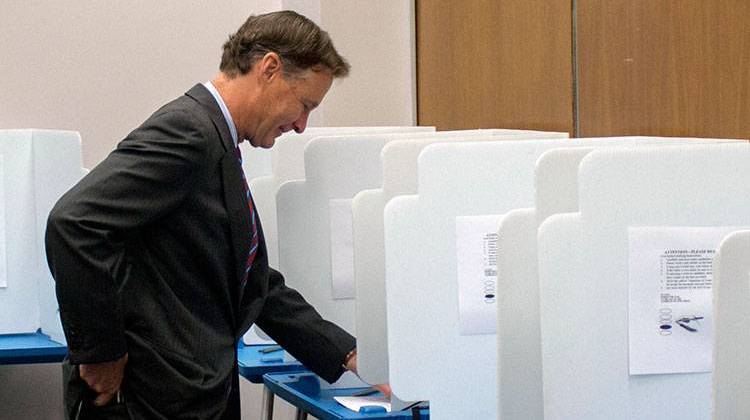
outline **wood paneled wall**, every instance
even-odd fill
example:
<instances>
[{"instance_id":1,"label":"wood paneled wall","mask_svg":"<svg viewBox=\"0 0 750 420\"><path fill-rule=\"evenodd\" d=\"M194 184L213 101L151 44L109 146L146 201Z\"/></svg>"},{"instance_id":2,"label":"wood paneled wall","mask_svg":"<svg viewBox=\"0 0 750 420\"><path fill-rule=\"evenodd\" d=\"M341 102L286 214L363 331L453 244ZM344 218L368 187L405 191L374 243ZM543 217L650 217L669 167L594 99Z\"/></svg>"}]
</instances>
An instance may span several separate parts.
<instances>
[{"instance_id":1,"label":"wood paneled wall","mask_svg":"<svg viewBox=\"0 0 750 420\"><path fill-rule=\"evenodd\" d=\"M504 127L567 131L580 137L620 135L651 135L750 138L750 0L474 0L466 2L443 0L416 0L418 123L445 129L485 127Z\"/></svg>"},{"instance_id":2,"label":"wood paneled wall","mask_svg":"<svg viewBox=\"0 0 750 420\"><path fill-rule=\"evenodd\" d=\"M569 0L479 0L465 1L437 0L416 0L417 74L417 95L418 121L420 125L435 125L440 130L485 127L505 127L539 129L571 132L573 126L572 105L571 30L571 9Z\"/></svg>"},{"instance_id":3,"label":"wood paneled wall","mask_svg":"<svg viewBox=\"0 0 750 420\"><path fill-rule=\"evenodd\" d=\"M578 85L579 93L579 136L632 135L654 135L741 138L750 135L750 0L577 0Z\"/></svg>"}]
</instances>

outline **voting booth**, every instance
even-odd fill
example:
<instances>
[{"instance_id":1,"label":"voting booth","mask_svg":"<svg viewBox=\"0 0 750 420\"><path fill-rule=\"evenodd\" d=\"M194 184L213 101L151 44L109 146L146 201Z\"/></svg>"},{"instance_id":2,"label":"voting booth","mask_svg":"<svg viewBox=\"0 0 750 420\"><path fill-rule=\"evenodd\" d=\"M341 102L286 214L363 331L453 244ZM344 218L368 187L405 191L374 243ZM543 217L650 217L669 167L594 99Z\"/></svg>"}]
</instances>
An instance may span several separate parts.
<instances>
[{"instance_id":1,"label":"voting booth","mask_svg":"<svg viewBox=\"0 0 750 420\"><path fill-rule=\"evenodd\" d=\"M304 179L304 151L308 143L314 138L324 136L356 134L391 133L408 133L435 132L435 127L407 126L374 126L370 127L310 127L300 134L290 132L279 137L271 149L252 148L247 142L243 142L243 157L251 156L250 160L243 160L243 165L256 210L261 219L268 256L269 266L278 269L278 242L276 200L276 194L280 186L285 182L297 179ZM243 338L245 344L268 344L274 341L253 324ZM249 169L248 165L255 167L256 162L261 169Z\"/></svg>"},{"instance_id":2,"label":"voting booth","mask_svg":"<svg viewBox=\"0 0 750 420\"><path fill-rule=\"evenodd\" d=\"M750 185L745 181L750 173L750 148L744 144L656 146L594 150L582 159L578 174L579 211L551 216L539 226L538 241L541 332L545 419L705 419L710 417L712 321L710 268L717 243L728 233L750 224Z\"/></svg>"},{"instance_id":3,"label":"voting booth","mask_svg":"<svg viewBox=\"0 0 750 420\"><path fill-rule=\"evenodd\" d=\"M358 354L358 374L368 383L388 383L388 343L386 319L385 264L383 228L383 213L385 205L391 198L400 195L417 193L417 159L421 151L430 144L447 141L466 141L477 140L473 137L447 139L431 138L396 140L385 145L381 154L383 179L381 187L361 191L354 198L352 204L352 214L354 241L354 273L357 295L356 304L356 323ZM484 141L518 140L548 138L567 138L567 133L546 132L522 130L493 130L490 137L483 137Z\"/></svg>"},{"instance_id":4,"label":"voting booth","mask_svg":"<svg viewBox=\"0 0 750 420\"><path fill-rule=\"evenodd\" d=\"M53 280L47 266L44 239L47 217L56 200L83 176L85 171L82 167L80 136L76 131L28 130L0 130L0 198L3 204L0 208L0 334L32 333L40 330L57 342L65 343L59 318Z\"/></svg>"},{"instance_id":5,"label":"voting booth","mask_svg":"<svg viewBox=\"0 0 750 420\"><path fill-rule=\"evenodd\" d=\"M437 137L446 139L472 136L490 137L496 130L473 130L469 131L319 137L311 141L305 149L305 179L287 182L280 187L277 196L278 232L279 236L279 267L289 285L297 290L326 318L355 335L355 285L353 277L352 232L351 201L359 191L382 185L382 165L380 161L381 150L388 142L400 139ZM336 386L348 383L346 379Z\"/></svg>"},{"instance_id":6,"label":"voting booth","mask_svg":"<svg viewBox=\"0 0 750 420\"><path fill-rule=\"evenodd\" d=\"M750 239L750 231L746 230L729 234L721 243L714 260L713 294L714 314L714 327L713 416L713 420L726 420L750 418L750 360L747 356L747 352L750 347L750 333L747 328L747 323L750 318Z\"/></svg>"},{"instance_id":7,"label":"voting booth","mask_svg":"<svg viewBox=\"0 0 750 420\"><path fill-rule=\"evenodd\" d=\"M276 194L280 186L285 182L305 178L304 151L308 143L314 138L326 136L381 134L388 133L418 133L435 132L435 127L389 126L377 127L313 127L306 129L304 133L298 134L286 134L278 138L273 148L266 150L253 149L250 153L260 152L270 154L271 171L266 175L247 179L259 215L263 226L270 267L278 267L278 251L276 213Z\"/></svg>"},{"instance_id":8,"label":"voting booth","mask_svg":"<svg viewBox=\"0 0 750 420\"><path fill-rule=\"evenodd\" d=\"M728 140L710 139L655 137L610 137L606 138L591 138L592 142L588 146L553 149L542 154L536 163L535 176L535 202L533 207L513 210L502 219L499 229L498 247L501 251L498 257L498 300L497 304L498 334L498 365L499 419L543 419L542 369L539 307L539 290L537 242L537 232L539 224L552 214L578 211L578 168L582 159L596 148L611 147L638 147L651 144L674 145L697 144L717 144L729 142Z\"/></svg>"},{"instance_id":9,"label":"voting booth","mask_svg":"<svg viewBox=\"0 0 750 420\"><path fill-rule=\"evenodd\" d=\"M504 293L493 276L503 276L491 261L512 251L497 246L497 227L514 209L533 206L534 186L534 166L541 153L554 147L574 147L661 142L705 141L700 139L613 138L572 140L556 144L539 144L534 153L521 154L522 148L504 157L481 148L493 146L476 144L445 144L428 146L420 157L419 195L396 197L386 207L386 229L385 233L390 379L395 395L408 400L430 400L431 416L435 418L455 418L464 417L493 418L497 416L495 387L485 385L494 378L487 378L487 369L495 368L496 344L493 337L485 343L480 336L494 334L495 314L488 318L478 307L492 313L495 301ZM506 145L508 151L530 146L529 141ZM426 158L441 149L445 149L434 162ZM492 161L496 170L488 169L486 161ZM478 148L473 154L461 148ZM493 191L499 196L486 196ZM516 261L521 265L529 261Z\"/></svg>"},{"instance_id":10,"label":"voting booth","mask_svg":"<svg viewBox=\"0 0 750 420\"><path fill-rule=\"evenodd\" d=\"M418 194L395 197L385 208L385 251L389 364L389 378L395 394L405 400L430 400L431 418L495 418L497 414L496 371L495 302L497 298L496 269L493 264L497 257L497 227L504 214L514 209L532 206L534 201L534 170L537 157L550 148L594 144L595 140L531 140L520 142L467 143L446 143L427 146L420 156Z\"/></svg>"}]
</instances>

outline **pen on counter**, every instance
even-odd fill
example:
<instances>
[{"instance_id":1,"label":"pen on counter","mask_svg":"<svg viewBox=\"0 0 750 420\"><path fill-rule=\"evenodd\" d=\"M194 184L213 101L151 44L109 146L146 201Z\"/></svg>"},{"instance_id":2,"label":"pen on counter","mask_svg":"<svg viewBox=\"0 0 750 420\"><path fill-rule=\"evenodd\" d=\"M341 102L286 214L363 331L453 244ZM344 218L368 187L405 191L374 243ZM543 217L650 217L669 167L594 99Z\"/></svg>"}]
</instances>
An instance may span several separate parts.
<instances>
[{"instance_id":1,"label":"pen on counter","mask_svg":"<svg viewBox=\"0 0 750 420\"><path fill-rule=\"evenodd\" d=\"M378 393L379 392L377 389L373 388L368 388L354 393L351 395L357 397L373 395Z\"/></svg>"},{"instance_id":2,"label":"pen on counter","mask_svg":"<svg viewBox=\"0 0 750 420\"><path fill-rule=\"evenodd\" d=\"M283 350L281 346L271 346L258 350L261 353L266 354L275 352Z\"/></svg>"}]
</instances>

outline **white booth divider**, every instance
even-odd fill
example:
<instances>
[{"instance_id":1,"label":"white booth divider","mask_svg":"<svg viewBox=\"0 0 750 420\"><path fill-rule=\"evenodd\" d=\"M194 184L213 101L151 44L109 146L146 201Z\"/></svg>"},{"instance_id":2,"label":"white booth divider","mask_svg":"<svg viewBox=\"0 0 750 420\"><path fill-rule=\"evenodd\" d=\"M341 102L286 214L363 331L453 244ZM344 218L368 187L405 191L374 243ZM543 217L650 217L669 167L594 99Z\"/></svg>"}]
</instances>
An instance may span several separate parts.
<instances>
[{"instance_id":1,"label":"white booth divider","mask_svg":"<svg viewBox=\"0 0 750 420\"><path fill-rule=\"evenodd\" d=\"M417 193L417 159L421 151L429 144L446 141L439 138L420 139L392 141L384 147L381 155L383 178L381 188L363 190L355 196L352 204L354 243L354 270L357 294L356 307L356 323L358 354L358 374L368 383L388 383L388 342L386 328L385 266L383 210L386 204L391 198L400 195ZM552 138L568 138L567 133L546 132L522 130L494 130L492 137L485 138L492 141ZM463 139L450 139L450 141L476 140L474 137Z\"/></svg>"},{"instance_id":2,"label":"white booth divider","mask_svg":"<svg viewBox=\"0 0 750 420\"><path fill-rule=\"evenodd\" d=\"M317 137L341 135L383 133L415 133L434 132L436 128L428 126L372 126L370 127L310 127L300 134L290 132L279 137L271 149L253 149L243 152L243 157L250 156L253 160L243 164L257 212L260 216L268 255L269 265L274 268L278 268L278 255L276 194L280 185L285 182L297 179L304 179L304 150L310 140ZM273 340L254 324L244 336L243 340L245 344L272 344ZM262 168L269 166L270 172L261 174L257 169L252 173L257 176L250 176L248 165L255 165L259 161Z\"/></svg>"},{"instance_id":3,"label":"white booth divider","mask_svg":"<svg viewBox=\"0 0 750 420\"><path fill-rule=\"evenodd\" d=\"M553 215L540 225L538 237L540 308L545 419L707 419L710 415L711 373L632 374L630 327L630 307L642 303L630 298L635 283L633 268L641 269L638 264L630 265L629 256L634 229L641 228L660 230L666 228L750 226L750 185L746 181L750 175L750 147L746 144L624 148L592 151L582 160L579 171L579 212ZM653 359L671 362L694 356L689 348L673 354L653 353ZM654 337L659 335L659 313L653 313ZM698 321L703 334L709 329L710 319L702 324ZM675 334L689 335L688 328L675 328ZM660 304L656 295L653 304Z\"/></svg>"},{"instance_id":4,"label":"white booth divider","mask_svg":"<svg viewBox=\"0 0 750 420\"><path fill-rule=\"evenodd\" d=\"M361 135L395 133L423 133L436 132L434 127L409 126L397 127L384 126L380 127L328 127L308 128L303 134L288 134L281 136L270 150L273 172L267 175L248 180L255 204L262 223L269 259L269 266L278 268L278 258L276 194L280 186L285 182L305 178L304 151L308 143L314 138L347 135Z\"/></svg>"},{"instance_id":5,"label":"white booth divider","mask_svg":"<svg viewBox=\"0 0 750 420\"><path fill-rule=\"evenodd\" d=\"M546 151L537 161L535 175L535 207L514 210L506 214L500 225L499 231L498 248L502 250L498 257L498 367L499 419L543 420L542 367L539 307L539 290L537 240L538 225L552 214L578 211L578 168L581 160L595 148L623 146L634 147L652 144L720 144L727 140L711 139L649 137L610 137L599 139L589 147L563 148Z\"/></svg>"},{"instance_id":6,"label":"white booth divider","mask_svg":"<svg viewBox=\"0 0 750 420\"><path fill-rule=\"evenodd\" d=\"M248 182L253 179L260 177L268 176L273 173L272 162L272 154L270 149L256 148L251 145L248 141L244 141L239 144L242 156L242 167ZM278 141L290 135L286 134L279 137Z\"/></svg>"},{"instance_id":7,"label":"white booth divider","mask_svg":"<svg viewBox=\"0 0 750 420\"><path fill-rule=\"evenodd\" d=\"M513 209L533 206L534 200L534 169L536 160L544 151L557 147L590 145L592 140L534 140L518 142L469 143L441 143L426 147L419 157L419 195L398 196L385 206L385 249L389 366L389 377L394 393L404 400L430 400L430 417L436 419L477 418L497 418L497 341L494 333L470 335L462 334L460 322L457 252L457 216L502 215ZM495 324L494 314L490 323Z\"/></svg>"},{"instance_id":8,"label":"white booth divider","mask_svg":"<svg viewBox=\"0 0 750 420\"><path fill-rule=\"evenodd\" d=\"M80 137L76 131L25 130L0 130L0 154L2 158L2 174L0 186L2 198L0 250L0 303L0 333L29 333L40 329L54 340L65 343L58 314L54 283L47 266L44 245L44 237L49 211L60 196L83 176Z\"/></svg>"},{"instance_id":9,"label":"white booth divider","mask_svg":"<svg viewBox=\"0 0 750 420\"><path fill-rule=\"evenodd\" d=\"M279 150L283 150L288 142L294 142L300 139L311 138L320 135L331 135L340 133L344 134L352 132L358 132L362 130L374 130L374 132L384 131L389 132L393 131L424 130L434 130L434 128L428 127L397 127L383 126L381 127L308 127L303 134L298 134L292 131L284 134L276 139L274 147L270 149L258 148L253 147L248 141L244 141L239 144L242 153L243 161L242 167L248 182L256 178L270 176L279 172L278 166L281 165L283 170L285 166L285 162L279 159L280 155ZM299 161L294 160L294 164L302 165L301 152Z\"/></svg>"},{"instance_id":10,"label":"white booth divider","mask_svg":"<svg viewBox=\"0 0 750 420\"><path fill-rule=\"evenodd\" d=\"M471 136L488 137L494 130L467 130L426 133L388 133L384 134L320 137L312 139L305 150L305 179L286 182L279 189L277 196L278 231L279 247L279 267L289 285L297 290L326 318L355 335L355 320L352 249L351 201L359 191L382 185L381 151L385 144L393 140L419 138L459 138ZM335 386L352 385L350 374L346 377ZM351 272L346 272L347 261Z\"/></svg>"},{"instance_id":11,"label":"white booth divider","mask_svg":"<svg viewBox=\"0 0 750 420\"><path fill-rule=\"evenodd\" d=\"M750 419L750 359L747 352L750 347L750 331L747 327L750 316L750 254L750 231L740 231L730 235L723 240L716 255L714 262L714 331L715 335L713 385L713 420L721 420Z\"/></svg>"}]
</instances>

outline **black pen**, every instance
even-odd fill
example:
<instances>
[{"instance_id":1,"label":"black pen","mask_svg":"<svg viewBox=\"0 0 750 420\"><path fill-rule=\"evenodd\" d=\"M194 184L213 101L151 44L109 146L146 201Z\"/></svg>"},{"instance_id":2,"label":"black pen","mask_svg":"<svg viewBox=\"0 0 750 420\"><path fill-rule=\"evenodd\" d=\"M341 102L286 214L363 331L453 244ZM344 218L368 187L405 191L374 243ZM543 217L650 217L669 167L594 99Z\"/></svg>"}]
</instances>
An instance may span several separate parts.
<instances>
[{"instance_id":1,"label":"black pen","mask_svg":"<svg viewBox=\"0 0 750 420\"><path fill-rule=\"evenodd\" d=\"M354 393L351 395L357 397L366 396L376 394L380 391L374 388L368 388Z\"/></svg>"},{"instance_id":2,"label":"black pen","mask_svg":"<svg viewBox=\"0 0 750 420\"><path fill-rule=\"evenodd\" d=\"M259 350L259 352L265 354L283 350L281 346L270 346Z\"/></svg>"}]
</instances>

